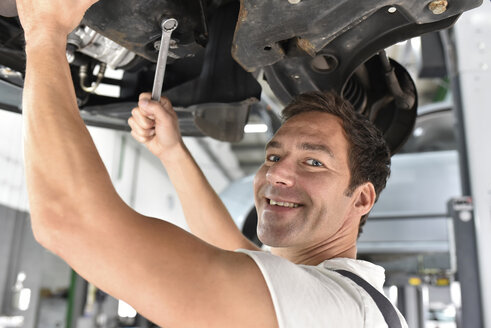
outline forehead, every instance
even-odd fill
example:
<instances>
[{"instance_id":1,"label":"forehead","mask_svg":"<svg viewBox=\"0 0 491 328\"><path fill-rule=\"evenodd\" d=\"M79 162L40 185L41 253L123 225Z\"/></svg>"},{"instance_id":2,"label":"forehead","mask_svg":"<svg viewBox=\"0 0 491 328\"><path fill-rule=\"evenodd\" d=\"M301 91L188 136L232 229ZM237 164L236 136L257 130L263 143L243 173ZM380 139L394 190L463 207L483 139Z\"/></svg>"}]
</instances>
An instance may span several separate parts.
<instances>
[{"instance_id":1,"label":"forehead","mask_svg":"<svg viewBox=\"0 0 491 328\"><path fill-rule=\"evenodd\" d=\"M342 122L340 118L331 114L320 112L312 111L295 115L284 123L273 138L272 140L292 139L303 142L305 141L319 143L323 143L331 147L335 144L346 149L347 149L348 143L342 126Z\"/></svg>"}]
</instances>

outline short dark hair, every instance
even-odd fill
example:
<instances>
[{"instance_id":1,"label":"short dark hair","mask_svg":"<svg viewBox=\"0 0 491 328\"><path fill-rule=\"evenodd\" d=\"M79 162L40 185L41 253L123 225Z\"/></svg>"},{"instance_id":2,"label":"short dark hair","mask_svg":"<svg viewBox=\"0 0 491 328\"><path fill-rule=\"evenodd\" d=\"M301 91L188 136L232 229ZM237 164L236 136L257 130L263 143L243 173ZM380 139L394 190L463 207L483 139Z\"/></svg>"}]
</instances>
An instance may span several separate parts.
<instances>
[{"instance_id":1,"label":"short dark hair","mask_svg":"<svg viewBox=\"0 0 491 328\"><path fill-rule=\"evenodd\" d=\"M341 118L344 131L349 144L348 155L349 167L351 176L349 186L345 193L350 196L357 187L364 183L369 182L373 184L376 194L376 201L381 192L385 187L390 174L390 166L391 162L389 149L380 130L366 117L356 111L349 101L343 98L333 91L319 92L321 91L316 91L301 94L294 99L282 112L282 119L285 121L298 114L313 111L328 113ZM368 213L360 218L358 236L361 234L363 227L368 217Z\"/></svg>"}]
</instances>

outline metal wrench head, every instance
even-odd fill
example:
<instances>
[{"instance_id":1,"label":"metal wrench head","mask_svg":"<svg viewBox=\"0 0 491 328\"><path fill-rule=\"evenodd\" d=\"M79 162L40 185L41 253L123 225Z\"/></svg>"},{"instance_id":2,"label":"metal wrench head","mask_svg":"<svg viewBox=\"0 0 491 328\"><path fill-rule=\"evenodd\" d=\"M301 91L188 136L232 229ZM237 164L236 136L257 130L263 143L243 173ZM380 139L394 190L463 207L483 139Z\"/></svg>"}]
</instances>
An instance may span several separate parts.
<instances>
[{"instance_id":1,"label":"metal wrench head","mask_svg":"<svg viewBox=\"0 0 491 328\"><path fill-rule=\"evenodd\" d=\"M164 19L161 25L163 32L170 32L176 29L178 25L178 23L176 19L172 18L168 19Z\"/></svg>"}]
</instances>

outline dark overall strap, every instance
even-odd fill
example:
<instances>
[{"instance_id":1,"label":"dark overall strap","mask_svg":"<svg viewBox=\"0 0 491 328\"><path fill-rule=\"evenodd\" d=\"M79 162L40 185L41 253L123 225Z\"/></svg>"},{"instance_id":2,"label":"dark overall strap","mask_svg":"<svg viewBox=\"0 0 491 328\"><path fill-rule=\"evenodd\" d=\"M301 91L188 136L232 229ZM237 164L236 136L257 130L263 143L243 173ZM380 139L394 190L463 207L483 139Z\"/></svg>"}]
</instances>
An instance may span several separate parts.
<instances>
[{"instance_id":1,"label":"dark overall strap","mask_svg":"<svg viewBox=\"0 0 491 328\"><path fill-rule=\"evenodd\" d=\"M389 328L402 328L401 323L399 317L392 304L386 297L366 281L362 278L355 274L349 271L343 270L333 270L350 279L365 290L372 298L378 307L384 318Z\"/></svg>"}]
</instances>

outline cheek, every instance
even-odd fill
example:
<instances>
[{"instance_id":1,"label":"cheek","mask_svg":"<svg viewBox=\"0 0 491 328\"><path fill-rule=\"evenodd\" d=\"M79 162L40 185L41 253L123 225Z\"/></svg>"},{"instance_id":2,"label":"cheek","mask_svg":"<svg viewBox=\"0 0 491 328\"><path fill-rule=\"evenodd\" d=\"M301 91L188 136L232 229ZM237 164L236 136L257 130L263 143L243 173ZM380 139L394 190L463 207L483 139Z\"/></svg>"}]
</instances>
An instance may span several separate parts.
<instances>
[{"instance_id":1,"label":"cheek","mask_svg":"<svg viewBox=\"0 0 491 328\"><path fill-rule=\"evenodd\" d=\"M267 169L263 164L257 171L253 181L254 197L257 201L257 196L260 189L264 184L265 180L265 177Z\"/></svg>"},{"instance_id":2,"label":"cheek","mask_svg":"<svg viewBox=\"0 0 491 328\"><path fill-rule=\"evenodd\" d=\"M311 197L314 202L319 202L319 200L326 199L334 190L333 181L326 175L305 173L297 175L297 187L303 190Z\"/></svg>"},{"instance_id":3,"label":"cheek","mask_svg":"<svg viewBox=\"0 0 491 328\"><path fill-rule=\"evenodd\" d=\"M336 214L345 206L346 198L347 198L344 194L345 189L343 184L333 179L327 179L318 177L315 179L310 179L304 183L302 187L309 195L315 209L316 209L324 214Z\"/></svg>"},{"instance_id":4,"label":"cheek","mask_svg":"<svg viewBox=\"0 0 491 328\"><path fill-rule=\"evenodd\" d=\"M254 177L253 184L255 192L256 191L262 183L263 180L264 182L265 174L265 170L264 165L259 168Z\"/></svg>"}]
</instances>

